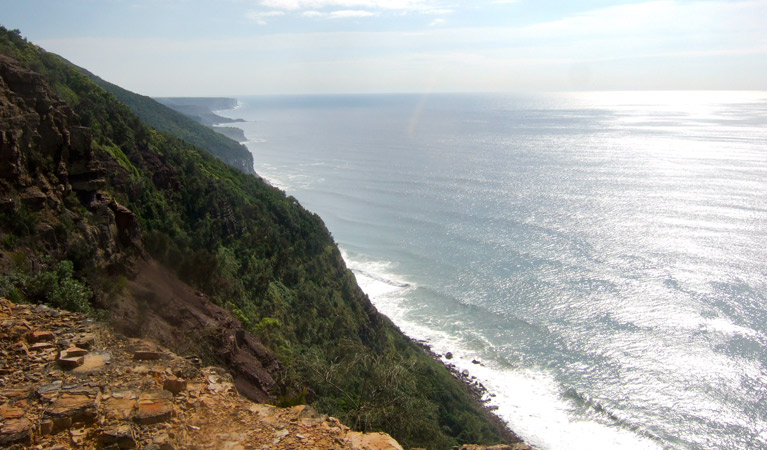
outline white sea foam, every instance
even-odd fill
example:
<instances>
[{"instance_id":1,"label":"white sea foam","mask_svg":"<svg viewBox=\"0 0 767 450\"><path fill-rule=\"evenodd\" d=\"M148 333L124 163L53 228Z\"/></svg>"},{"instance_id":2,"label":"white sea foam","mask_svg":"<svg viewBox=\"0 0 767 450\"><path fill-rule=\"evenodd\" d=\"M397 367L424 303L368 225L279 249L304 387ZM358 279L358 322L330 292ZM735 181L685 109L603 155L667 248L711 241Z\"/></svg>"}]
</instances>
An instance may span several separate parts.
<instances>
[{"instance_id":1,"label":"white sea foam","mask_svg":"<svg viewBox=\"0 0 767 450\"><path fill-rule=\"evenodd\" d=\"M462 337L408 318L409 308L408 297L418 286L395 272L397 264L383 261L367 260L359 256L351 256L349 252L341 250L348 267L353 271L361 288L366 292L378 310L388 317L413 339L427 342L436 354L451 352L453 356L448 362L455 365L459 372L467 370L472 378L486 387L492 397L487 398L488 404L497 407L497 414L509 423L510 428L520 435L529 443L543 450L561 450L626 449L647 450L662 448L657 443L628 430L595 422L575 419L572 413L573 405L562 396L562 388L550 373L536 368L511 368L497 361L486 360L479 364L472 363L476 357Z\"/></svg>"}]
</instances>

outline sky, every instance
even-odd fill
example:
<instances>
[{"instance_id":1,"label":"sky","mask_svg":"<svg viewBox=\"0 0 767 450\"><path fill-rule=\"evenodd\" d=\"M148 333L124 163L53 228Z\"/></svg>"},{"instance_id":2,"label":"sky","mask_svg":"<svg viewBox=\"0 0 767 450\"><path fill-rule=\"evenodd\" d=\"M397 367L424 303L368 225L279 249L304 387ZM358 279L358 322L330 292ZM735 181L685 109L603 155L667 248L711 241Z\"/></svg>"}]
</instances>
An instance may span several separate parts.
<instances>
[{"instance_id":1,"label":"sky","mask_svg":"<svg viewBox=\"0 0 767 450\"><path fill-rule=\"evenodd\" d=\"M426 92L515 92L575 90L736 90L767 90L767 0L723 1L480 0L476 1L425 0L0 0L0 24L10 29L19 29L29 40L126 89L149 96L206 96L225 95Z\"/></svg>"}]
</instances>

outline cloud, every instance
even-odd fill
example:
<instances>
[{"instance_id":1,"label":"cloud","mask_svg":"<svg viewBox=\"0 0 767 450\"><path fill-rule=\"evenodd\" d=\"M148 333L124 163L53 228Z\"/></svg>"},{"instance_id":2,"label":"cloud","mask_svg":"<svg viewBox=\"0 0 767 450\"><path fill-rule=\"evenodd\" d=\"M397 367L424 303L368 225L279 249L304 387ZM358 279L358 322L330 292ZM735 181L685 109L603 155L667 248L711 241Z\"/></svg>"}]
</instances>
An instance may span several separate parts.
<instances>
[{"instance_id":1,"label":"cloud","mask_svg":"<svg viewBox=\"0 0 767 450\"><path fill-rule=\"evenodd\" d=\"M248 19L256 21L260 25L267 25L266 19L269 18L282 16L286 13L282 11L267 11L263 12L257 11L250 11L245 15Z\"/></svg>"},{"instance_id":2,"label":"cloud","mask_svg":"<svg viewBox=\"0 0 767 450\"><path fill-rule=\"evenodd\" d=\"M433 0L262 0L261 5L267 8L289 11L294 11L302 9L316 10L328 8L345 8L345 10L365 9L372 10L413 11L431 11L440 9L437 1Z\"/></svg>"},{"instance_id":3,"label":"cloud","mask_svg":"<svg viewBox=\"0 0 767 450\"><path fill-rule=\"evenodd\" d=\"M452 14L455 10L445 7L444 0L260 0L260 7L267 8L272 11L280 11L285 13L298 14L304 18L325 19L335 19L358 18L377 16L387 13L392 14L406 14L411 13L433 15L443 15ZM256 15L256 19L263 24L265 16ZM432 22L435 26L443 22L436 20Z\"/></svg>"},{"instance_id":4,"label":"cloud","mask_svg":"<svg viewBox=\"0 0 767 450\"><path fill-rule=\"evenodd\" d=\"M344 31L341 27L329 27L333 31L315 32L303 28L297 31L183 39L130 39L84 38L41 41L39 44L123 86L152 96L239 93L355 92L422 91L434 75L436 90L450 91L582 88L572 83L585 73L592 88L607 89L655 88L660 89L767 89L767 30L763 25L767 12L767 0L740 2L716 2L656 1L590 10L547 22L501 27L472 26L449 29L447 17L422 15L414 21L417 25L434 24L430 27ZM294 0L295 11L284 8L249 12L251 20L287 22L288 17L324 19L410 14L409 10L396 11L373 7L340 5L345 1ZM401 2L412 5L439 6L434 2ZM178 75L195 72L195 78ZM347 0L356 4L363 0Z\"/></svg>"},{"instance_id":5,"label":"cloud","mask_svg":"<svg viewBox=\"0 0 767 450\"><path fill-rule=\"evenodd\" d=\"M441 26L445 24L446 22L445 20L441 18L438 18L430 22L428 26L431 27Z\"/></svg>"},{"instance_id":6,"label":"cloud","mask_svg":"<svg viewBox=\"0 0 767 450\"><path fill-rule=\"evenodd\" d=\"M337 19L352 18L358 18L374 16L377 14L364 10L341 10L329 12L322 12L314 10L310 10L308 11L304 11L301 15L305 17L312 18Z\"/></svg>"}]
</instances>

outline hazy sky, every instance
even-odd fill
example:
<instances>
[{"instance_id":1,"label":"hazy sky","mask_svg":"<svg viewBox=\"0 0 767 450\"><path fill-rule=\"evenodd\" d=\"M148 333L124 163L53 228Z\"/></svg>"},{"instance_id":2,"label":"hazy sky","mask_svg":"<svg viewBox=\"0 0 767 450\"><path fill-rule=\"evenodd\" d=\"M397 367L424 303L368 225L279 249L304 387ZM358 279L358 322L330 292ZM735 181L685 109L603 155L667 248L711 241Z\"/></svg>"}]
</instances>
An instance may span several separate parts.
<instances>
[{"instance_id":1,"label":"hazy sky","mask_svg":"<svg viewBox=\"0 0 767 450\"><path fill-rule=\"evenodd\" d=\"M677 89L767 89L767 0L743 1L705 1L497 0L477 1L417 0L0 0L0 25L18 29L32 41L127 89L151 96L361 92L449 92L554 90Z\"/></svg>"}]
</instances>

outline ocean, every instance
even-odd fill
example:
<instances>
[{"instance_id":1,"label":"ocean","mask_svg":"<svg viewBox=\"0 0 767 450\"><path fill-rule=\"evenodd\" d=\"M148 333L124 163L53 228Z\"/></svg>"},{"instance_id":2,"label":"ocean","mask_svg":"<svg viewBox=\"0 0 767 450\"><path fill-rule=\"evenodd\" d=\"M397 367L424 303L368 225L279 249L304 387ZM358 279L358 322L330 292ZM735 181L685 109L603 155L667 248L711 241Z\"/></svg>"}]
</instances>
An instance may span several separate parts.
<instances>
[{"instance_id":1,"label":"ocean","mask_svg":"<svg viewBox=\"0 0 767 450\"><path fill-rule=\"evenodd\" d=\"M498 414L529 443L543 450L598 449L767 449L767 92L592 92L518 95L483 94L262 96L238 98L239 108L219 113L248 121L234 125L243 128L259 174L322 217L362 287L376 306L411 337L427 341L438 354L453 353L452 363L486 385Z\"/></svg>"}]
</instances>

